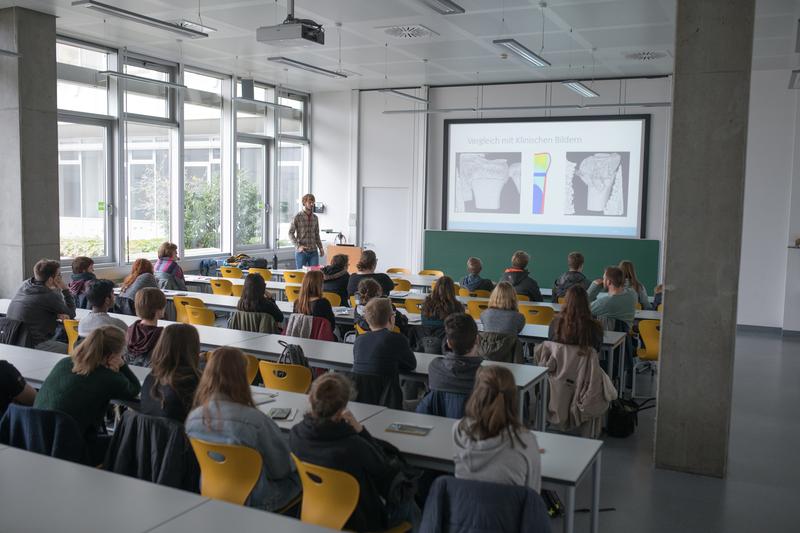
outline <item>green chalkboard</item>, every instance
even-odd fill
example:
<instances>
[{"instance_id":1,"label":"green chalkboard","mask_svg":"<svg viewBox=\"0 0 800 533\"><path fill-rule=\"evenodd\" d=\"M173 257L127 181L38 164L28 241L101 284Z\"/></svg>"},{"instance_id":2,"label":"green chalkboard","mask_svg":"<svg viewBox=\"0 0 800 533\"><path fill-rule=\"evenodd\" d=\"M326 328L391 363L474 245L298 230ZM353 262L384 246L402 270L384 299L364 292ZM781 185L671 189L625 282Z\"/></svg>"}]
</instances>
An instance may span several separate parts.
<instances>
[{"instance_id":1,"label":"green chalkboard","mask_svg":"<svg viewBox=\"0 0 800 533\"><path fill-rule=\"evenodd\" d=\"M528 268L533 278L544 288L552 288L553 281L567 269L566 259L569 252L578 251L585 255L584 274L591 279L602 277L603 269L624 259L633 261L639 278L652 296L658 277L659 253L659 241L635 239L511 234L425 230L424 261L425 268L442 270L457 281L466 274L466 259L471 256L479 257L483 263L482 276L496 281L510 264L511 255L517 250L524 250L531 255L532 261Z\"/></svg>"}]
</instances>

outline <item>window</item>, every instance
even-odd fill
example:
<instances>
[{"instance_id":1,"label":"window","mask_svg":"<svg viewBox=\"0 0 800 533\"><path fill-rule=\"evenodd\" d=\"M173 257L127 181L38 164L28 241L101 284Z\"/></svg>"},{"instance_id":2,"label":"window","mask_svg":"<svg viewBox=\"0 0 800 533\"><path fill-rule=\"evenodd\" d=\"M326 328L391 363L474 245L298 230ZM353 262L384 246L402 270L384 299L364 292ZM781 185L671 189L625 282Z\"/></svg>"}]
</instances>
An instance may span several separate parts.
<instances>
[{"instance_id":1,"label":"window","mask_svg":"<svg viewBox=\"0 0 800 533\"><path fill-rule=\"evenodd\" d=\"M251 102L238 100L236 106L237 132L272 137L274 134L274 108L270 106L266 106ZM256 84L254 88L254 100L265 102L274 103L275 93L275 88L261 84ZM241 97L241 83L237 81L237 97Z\"/></svg>"},{"instance_id":2,"label":"window","mask_svg":"<svg viewBox=\"0 0 800 533\"><path fill-rule=\"evenodd\" d=\"M187 71L184 75L184 82L187 87L184 100L184 187L183 230L184 248L186 255L198 255L206 253L218 253L222 251L221 231L222 197L221 155L222 149L221 133L222 123L222 79Z\"/></svg>"},{"instance_id":3,"label":"window","mask_svg":"<svg viewBox=\"0 0 800 533\"><path fill-rule=\"evenodd\" d=\"M300 137L305 137L304 119L306 102L306 97L293 94L288 94L280 97L278 103L292 109L281 108L279 116L279 134Z\"/></svg>"},{"instance_id":4,"label":"window","mask_svg":"<svg viewBox=\"0 0 800 533\"><path fill-rule=\"evenodd\" d=\"M104 115L108 114L108 105L107 78L98 75L97 73L108 69L109 53L81 47L69 43L58 42L56 46L56 53L58 65L57 98L57 107L62 110L69 110Z\"/></svg>"},{"instance_id":5,"label":"window","mask_svg":"<svg viewBox=\"0 0 800 533\"><path fill-rule=\"evenodd\" d=\"M82 255L93 257L104 257L109 255L107 243L108 161L107 157L108 131L106 126L64 122L58 122L60 243L61 257L67 259Z\"/></svg>"},{"instance_id":6,"label":"window","mask_svg":"<svg viewBox=\"0 0 800 533\"><path fill-rule=\"evenodd\" d=\"M280 145L279 173L278 182L278 228L279 247L287 247L292 245L287 236L293 218L300 208L300 201L302 196L307 189L306 155L307 147L306 143L282 141Z\"/></svg>"},{"instance_id":7,"label":"window","mask_svg":"<svg viewBox=\"0 0 800 533\"><path fill-rule=\"evenodd\" d=\"M124 99L124 109L128 113L163 118L170 118L170 92L173 90L166 86L152 83L133 80L121 79L120 83L125 88ZM124 73L144 78L165 82L171 82L171 76L168 68L141 61L131 61L124 66Z\"/></svg>"},{"instance_id":8,"label":"window","mask_svg":"<svg viewBox=\"0 0 800 533\"><path fill-rule=\"evenodd\" d=\"M266 215L267 191L266 187L267 165L267 143L247 142L240 140L237 144L237 161L235 178L236 200L235 216L236 220L235 235L235 243L237 247L265 247L267 243L266 232L267 219Z\"/></svg>"}]
</instances>

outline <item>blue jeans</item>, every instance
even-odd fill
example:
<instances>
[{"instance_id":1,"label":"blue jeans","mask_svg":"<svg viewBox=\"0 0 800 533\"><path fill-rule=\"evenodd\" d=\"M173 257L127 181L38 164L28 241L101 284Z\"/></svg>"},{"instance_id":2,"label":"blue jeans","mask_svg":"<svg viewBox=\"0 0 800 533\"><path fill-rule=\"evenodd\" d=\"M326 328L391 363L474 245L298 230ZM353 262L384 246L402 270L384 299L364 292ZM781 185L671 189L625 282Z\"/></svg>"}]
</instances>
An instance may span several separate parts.
<instances>
[{"instance_id":1,"label":"blue jeans","mask_svg":"<svg viewBox=\"0 0 800 533\"><path fill-rule=\"evenodd\" d=\"M301 268L304 266L319 266L319 256L317 250L309 252L310 251L295 252L296 268Z\"/></svg>"}]
</instances>

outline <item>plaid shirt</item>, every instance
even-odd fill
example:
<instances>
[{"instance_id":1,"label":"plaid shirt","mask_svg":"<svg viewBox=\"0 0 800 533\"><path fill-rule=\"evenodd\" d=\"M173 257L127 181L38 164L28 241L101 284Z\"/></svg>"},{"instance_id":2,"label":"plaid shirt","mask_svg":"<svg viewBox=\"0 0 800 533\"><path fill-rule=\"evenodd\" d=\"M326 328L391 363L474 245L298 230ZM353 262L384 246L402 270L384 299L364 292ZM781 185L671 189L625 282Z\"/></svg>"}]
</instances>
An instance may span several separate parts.
<instances>
[{"instance_id":1,"label":"plaid shirt","mask_svg":"<svg viewBox=\"0 0 800 533\"><path fill-rule=\"evenodd\" d=\"M321 252L323 248L319 232L319 226L318 217L312 213L309 215L304 211L300 211L294 218L290 226L288 234L291 241L295 248L304 248L312 251L317 249Z\"/></svg>"}]
</instances>

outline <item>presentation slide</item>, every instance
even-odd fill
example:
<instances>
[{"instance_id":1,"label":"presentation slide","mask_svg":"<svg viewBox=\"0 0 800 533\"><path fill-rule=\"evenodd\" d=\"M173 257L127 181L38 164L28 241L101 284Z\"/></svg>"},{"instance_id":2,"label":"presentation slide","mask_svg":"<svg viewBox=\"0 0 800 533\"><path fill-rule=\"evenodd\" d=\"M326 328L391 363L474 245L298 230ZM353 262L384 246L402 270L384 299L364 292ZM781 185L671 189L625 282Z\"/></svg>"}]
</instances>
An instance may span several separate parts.
<instances>
[{"instance_id":1,"label":"presentation slide","mask_svg":"<svg viewBox=\"0 0 800 533\"><path fill-rule=\"evenodd\" d=\"M597 117L503 120L446 120L445 125L447 137L445 172L446 229L541 234L641 237L642 228L642 209L645 180L646 141L649 115L620 117Z\"/></svg>"}]
</instances>

